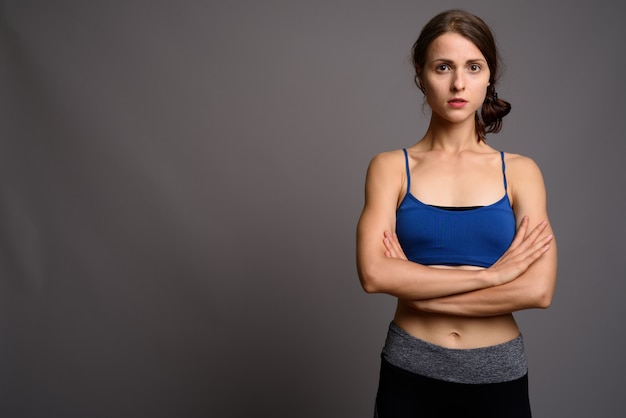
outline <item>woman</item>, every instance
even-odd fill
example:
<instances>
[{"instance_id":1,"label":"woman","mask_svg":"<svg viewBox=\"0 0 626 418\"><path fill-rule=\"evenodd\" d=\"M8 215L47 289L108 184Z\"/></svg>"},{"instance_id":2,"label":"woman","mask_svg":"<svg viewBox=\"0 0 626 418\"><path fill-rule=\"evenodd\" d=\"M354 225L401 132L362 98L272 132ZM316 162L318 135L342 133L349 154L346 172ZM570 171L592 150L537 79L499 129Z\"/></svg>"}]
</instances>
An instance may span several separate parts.
<instances>
[{"instance_id":1,"label":"woman","mask_svg":"<svg viewBox=\"0 0 626 418\"><path fill-rule=\"evenodd\" d=\"M511 312L533 308L546 308L550 305L556 282L557 251L547 214L545 188L539 168L527 157L498 151L486 143L486 134L500 131L502 119L510 111L510 104L497 97L498 55L491 31L480 18L461 10L450 10L435 16L423 29L413 48L415 80L432 112L429 127L421 140L409 148L380 154L372 159L367 173L365 203L357 231L357 260L359 276L364 290L369 293L385 293L398 297L397 308L389 329L383 352L376 408L378 417L530 417L526 361L521 334Z\"/></svg>"}]
</instances>

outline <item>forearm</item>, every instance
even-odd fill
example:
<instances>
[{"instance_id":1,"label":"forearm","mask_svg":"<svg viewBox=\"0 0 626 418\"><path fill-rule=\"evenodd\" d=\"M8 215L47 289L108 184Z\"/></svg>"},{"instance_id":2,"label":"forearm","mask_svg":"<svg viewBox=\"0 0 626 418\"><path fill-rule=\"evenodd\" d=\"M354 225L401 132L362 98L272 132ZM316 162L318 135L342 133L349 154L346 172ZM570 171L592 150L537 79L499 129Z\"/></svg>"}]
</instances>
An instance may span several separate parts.
<instances>
[{"instance_id":1,"label":"forearm","mask_svg":"<svg viewBox=\"0 0 626 418\"><path fill-rule=\"evenodd\" d=\"M478 317L485 316L496 316L534 307L531 300L526 298L512 283L504 285L465 293L461 294L425 300L404 300L408 305L413 307L418 310L449 315Z\"/></svg>"},{"instance_id":2,"label":"forearm","mask_svg":"<svg viewBox=\"0 0 626 418\"><path fill-rule=\"evenodd\" d=\"M556 241L552 240L551 245L541 257L513 281L504 284L465 293L426 300L408 300L404 302L416 309L429 312L463 316L494 316L506 314L525 309L540 308L547 308L551 303L556 286L557 268L557 254Z\"/></svg>"},{"instance_id":3,"label":"forearm","mask_svg":"<svg viewBox=\"0 0 626 418\"><path fill-rule=\"evenodd\" d=\"M515 280L506 284L455 295L425 300L409 300L405 302L416 309L429 312L463 316L471 316L475 317L486 316L496 316L526 309L539 308L546 308L550 305L554 291L556 272L535 271L529 271Z\"/></svg>"},{"instance_id":4,"label":"forearm","mask_svg":"<svg viewBox=\"0 0 626 418\"><path fill-rule=\"evenodd\" d=\"M363 289L369 293L385 293L402 299L419 300L438 298L469 292L494 285L493 280L482 270L466 270L433 268L405 260L386 258L381 257L371 262L359 262L359 275Z\"/></svg>"}]
</instances>

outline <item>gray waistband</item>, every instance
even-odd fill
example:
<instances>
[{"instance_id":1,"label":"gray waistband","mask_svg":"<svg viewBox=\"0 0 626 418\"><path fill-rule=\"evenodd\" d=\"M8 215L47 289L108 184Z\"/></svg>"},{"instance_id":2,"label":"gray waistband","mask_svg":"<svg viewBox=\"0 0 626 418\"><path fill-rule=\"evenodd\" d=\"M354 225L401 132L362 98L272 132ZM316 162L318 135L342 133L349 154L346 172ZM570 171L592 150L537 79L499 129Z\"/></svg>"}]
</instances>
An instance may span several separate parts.
<instances>
[{"instance_id":1,"label":"gray waistband","mask_svg":"<svg viewBox=\"0 0 626 418\"><path fill-rule=\"evenodd\" d=\"M492 346L469 349L452 349L433 344L412 336L392 322L389 329L382 355L389 363L408 371L432 378L453 382L478 384L485 383L496 383L510 381L523 377L527 372L527 364L524 350L523 339L521 335L510 341Z\"/></svg>"}]
</instances>

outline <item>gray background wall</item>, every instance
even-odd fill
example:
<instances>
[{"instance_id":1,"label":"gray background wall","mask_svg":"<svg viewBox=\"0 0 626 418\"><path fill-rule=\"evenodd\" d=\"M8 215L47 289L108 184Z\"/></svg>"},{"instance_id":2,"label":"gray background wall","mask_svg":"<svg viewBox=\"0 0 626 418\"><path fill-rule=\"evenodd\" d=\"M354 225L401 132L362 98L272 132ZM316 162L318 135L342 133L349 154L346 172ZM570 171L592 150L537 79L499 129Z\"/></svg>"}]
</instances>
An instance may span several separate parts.
<instances>
[{"instance_id":1,"label":"gray background wall","mask_svg":"<svg viewBox=\"0 0 626 418\"><path fill-rule=\"evenodd\" d=\"M361 208L365 168L373 154L413 144L423 134L427 118L408 63L409 49L423 24L438 11L459 5L483 17L496 33L507 66L498 93L514 105L501 133L488 139L498 148L531 156L542 167L549 194L549 209L560 246L560 270L557 294L550 310L517 313L526 339L531 372L531 397L536 417L620 417L626 362L623 355L625 274L624 119L626 109L624 4L611 1L555 2L449 1L111 1L0 1L0 415L9 417L371 417L381 346L395 305L391 296L363 294L355 272L355 226Z\"/></svg>"}]
</instances>

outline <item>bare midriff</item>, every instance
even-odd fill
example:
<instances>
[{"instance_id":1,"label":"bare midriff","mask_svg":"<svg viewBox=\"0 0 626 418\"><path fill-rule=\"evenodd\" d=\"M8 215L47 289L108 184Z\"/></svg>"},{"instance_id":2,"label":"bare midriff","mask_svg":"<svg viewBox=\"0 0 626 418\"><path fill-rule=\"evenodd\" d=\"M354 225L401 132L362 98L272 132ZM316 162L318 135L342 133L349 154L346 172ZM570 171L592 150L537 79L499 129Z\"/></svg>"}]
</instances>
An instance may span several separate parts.
<instances>
[{"instance_id":1,"label":"bare midriff","mask_svg":"<svg viewBox=\"0 0 626 418\"><path fill-rule=\"evenodd\" d=\"M514 339L521 333L512 314L486 317L475 317L451 315L419 311L399 299L394 317L394 323L411 335L434 344L449 348L466 349L490 346L500 344ZM476 267L463 266L458 268L471 269Z\"/></svg>"}]
</instances>

